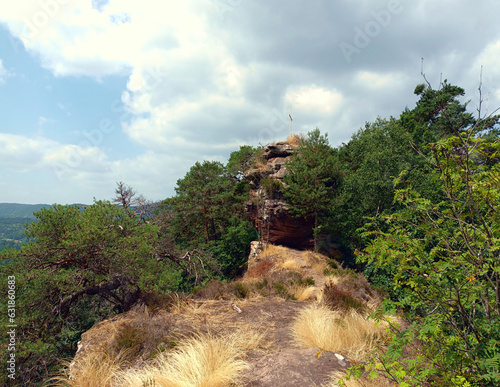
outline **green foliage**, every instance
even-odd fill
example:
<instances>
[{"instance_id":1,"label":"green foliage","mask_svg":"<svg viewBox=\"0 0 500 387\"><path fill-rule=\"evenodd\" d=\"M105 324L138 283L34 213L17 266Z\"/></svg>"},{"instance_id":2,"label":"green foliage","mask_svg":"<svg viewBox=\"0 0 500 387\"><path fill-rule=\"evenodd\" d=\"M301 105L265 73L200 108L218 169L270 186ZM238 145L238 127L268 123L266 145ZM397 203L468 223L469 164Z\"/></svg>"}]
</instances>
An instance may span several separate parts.
<instances>
[{"instance_id":1,"label":"green foliage","mask_svg":"<svg viewBox=\"0 0 500 387\"><path fill-rule=\"evenodd\" d=\"M221 239L208 249L216 258L222 272L226 275L230 277L240 274L246 266L247 258L250 251L250 243L258 237L256 230L249 222L233 216L229 221L228 225L221 237Z\"/></svg>"},{"instance_id":2,"label":"green foliage","mask_svg":"<svg viewBox=\"0 0 500 387\"><path fill-rule=\"evenodd\" d=\"M475 121L471 113L467 112L467 104L460 102L459 98L464 95L464 89L450 84L445 79L439 90L434 90L426 85L418 85L415 90L415 94L421 96L415 108L411 110L406 109L401 115L400 119L400 123L412 137L414 144L419 148L453 134L457 129L461 131L470 126L474 125ZM485 126L475 126L475 129L479 130Z\"/></svg>"},{"instance_id":3,"label":"green foliage","mask_svg":"<svg viewBox=\"0 0 500 387\"><path fill-rule=\"evenodd\" d=\"M228 172L228 168L218 162L206 161L194 165L183 179L178 180L176 190L177 195L164 201L160 212L168 215L165 223L166 233L172 237L174 244L184 249L198 249L213 256L222 274L228 278L241 272L248 256L251 241L257 238L256 230L247 219L243 204L248 198L249 187L246 182L238 180L237 176L242 174L244 169L248 167L254 151L252 147L243 147L237 152L233 152L229 163L232 172ZM211 276L218 274L212 271Z\"/></svg>"},{"instance_id":4,"label":"green foliage","mask_svg":"<svg viewBox=\"0 0 500 387\"><path fill-rule=\"evenodd\" d=\"M229 175L233 176L236 180L242 180L244 174L248 169L252 168L252 165L257 149L250 146L246 145L244 146L240 146L240 149L231 153L227 164L227 168Z\"/></svg>"},{"instance_id":5,"label":"green foliage","mask_svg":"<svg viewBox=\"0 0 500 387\"><path fill-rule=\"evenodd\" d=\"M406 179L412 182L416 190L433 193L437 191L439 186L429 177L429 168L413 148L411 135L396 119L384 120L379 118L374 123L368 124L352 136L350 142L340 147L339 154L340 162L343 168L342 184L339 188L339 198L337 207L333 214L334 218L334 226L342 236L343 243L353 249L363 247L364 243L357 230L363 226L367 217L378 216L399 209L398 204L394 202L393 178L398 177L403 170L407 171Z\"/></svg>"},{"instance_id":6,"label":"green foliage","mask_svg":"<svg viewBox=\"0 0 500 387\"><path fill-rule=\"evenodd\" d=\"M183 179L178 179L176 190L177 196L165 201L166 206L174 212L175 216L172 221L175 238L181 246L189 246L194 241L199 241L201 235L205 244L220 237L222 223L224 222L224 209L230 205L233 182L228 176L225 168L221 163L212 161L205 161L201 163L197 162L190 170Z\"/></svg>"},{"instance_id":7,"label":"green foliage","mask_svg":"<svg viewBox=\"0 0 500 387\"><path fill-rule=\"evenodd\" d=\"M330 214L336 195L336 189L340 180L338 162L335 151L329 146L327 135L321 135L320 131L317 129L308 133L308 137L302 141L297 150L286 166L287 170L283 180L286 186L282 193L290 205L290 211L294 216L314 219L315 245L324 220Z\"/></svg>"},{"instance_id":8,"label":"green foliage","mask_svg":"<svg viewBox=\"0 0 500 387\"><path fill-rule=\"evenodd\" d=\"M261 186L265 193L266 193L266 197L270 198L271 199L278 199L282 190L283 186L280 181L274 178L270 177L266 177L261 180Z\"/></svg>"},{"instance_id":9,"label":"green foliage","mask_svg":"<svg viewBox=\"0 0 500 387\"><path fill-rule=\"evenodd\" d=\"M376 225L366 234L376 237L359 259L372 265L391 271L394 277L393 286L402 292L399 299L385 301L384 309L401 310L412 322L408 328L391 334L389 349L380 359L393 378L401 385L470 385L495 386L500 383L500 305L498 297L500 290L500 264L498 260L500 235L500 215L498 209L500 201L500 164L491 165L476 162L490 155L494 158L500 149L500 143L474 137L475 126L465 131L457 130L455 135L439 141L431 147L434 174L442 183L444 200L435 204L405 184L401 187L401 179L397 179L396 199L405 209L385 217L390 229L386 232ZM417 341L421 343L418 352L408 359L401 354Z\"/></svg>"},{"instance_id":10,"label":"green foliage","mask_svg":"<svg viewBox=\"0 0 500 387\"><path fill-rule=\"evenodd\" d=\"M248 295L249 291L249 290L246 285L240 282L237 282L230 285L237 298L244 298Z\"/></svg>"},{"instance_id":11,"label":"green foliage","mask_svg":"<svg viewBox=\"0 0 500 387\"><path fill-rule=\"evenodd\" d=\"M12 262L0 267L2 278L15 275L17 312L16 319L16 336L18 343L16 358L20 372L16 381L19 385L35 385L59 366L60 360L73 355L81 334L97 322L115 313L128 310L140 297L142 291L167 292L176 289L181 278L177 270L155 258L154 243L157 238L158 226L143 223L128 209L120 208L107 202L97 201L82 211L79 207L55 205L51 208L45 208L34 214L38 220L28 225L26 235L33 240L19 251L8 250L1 253L2 261L6 259ZM7 294L6 281L0 285L2 293Z\"/></svg>"}]
</instances>

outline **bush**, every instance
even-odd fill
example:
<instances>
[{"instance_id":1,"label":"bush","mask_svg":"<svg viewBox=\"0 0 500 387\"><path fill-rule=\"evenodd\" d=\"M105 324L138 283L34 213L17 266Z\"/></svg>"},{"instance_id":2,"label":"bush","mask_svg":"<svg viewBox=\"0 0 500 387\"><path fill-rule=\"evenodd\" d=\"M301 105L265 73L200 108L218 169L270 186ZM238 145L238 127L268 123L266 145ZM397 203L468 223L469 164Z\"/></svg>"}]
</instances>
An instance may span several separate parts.
<instances>
[{"instance_id":1,"label":"bush","mask_svg":"<svg viewBox=\"0 0 500 387\"><path fill-rule=\"evenodd\" d=\"M403 177L396 179L396 199L405 209L386 217L389 233L381 231L377 224L367 225L372 230L364 235L374 238L365 251L359 256L360 260L386 272L393 278L393 287L404 296L384 301L380 313L398 311L411 322L408 327L391 335L389 349L375 361L375 367L383 367L389 371L397 383L408 385L464 385L498 386L500 382L500 305L498 298L500 291L500 268L498 258L498 241L500 237L500 217L497 207L500 200L498 181L500 165L492 160L500 149L500 142L491 143L483 138L476 138L473 127L430 146L434 155L429 161L434 167L434 178L441 180L445 200L435 204L407 186L399 187ZM409 360L403 355L416 342L421 343L419 353Z\"/></svg>"},{"instance_id":2,"label":"bush","mask_svg":"<svg viewBox=\"0 0 500 387\"><path fill-rule=\"evenodd\" d=\"M366 312L367 308L365 303L355 298L350 291L344 290L330 282L331 283L326 284L323 291L323 297L322 302L330 309L335 311L346 312L352 309L360 313Z\"/></svg>"}]
</instances>

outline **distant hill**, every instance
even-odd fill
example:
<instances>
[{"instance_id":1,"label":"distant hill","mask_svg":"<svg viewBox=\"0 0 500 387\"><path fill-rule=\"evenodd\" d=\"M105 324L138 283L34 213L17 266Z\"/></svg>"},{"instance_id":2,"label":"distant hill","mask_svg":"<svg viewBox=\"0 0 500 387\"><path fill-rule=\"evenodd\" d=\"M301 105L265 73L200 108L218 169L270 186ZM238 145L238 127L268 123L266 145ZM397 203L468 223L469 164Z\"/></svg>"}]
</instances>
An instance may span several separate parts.
<instances>
[{"instance_id":1,"label":"distant hill","mask_svg":"<svg viewBox=\"0 0 500 387\"><path fill-rule=\"evenodd\" d=\"M43 208L51 207L51 205L43 204L29 204L7 203L0 203L0 218L29 218L34 219L33 213L38 211Z\"/></svg>"},{"instance_id":2,"label":"distant hill","mask_svg":"<svg viewBox=\"0 0 500 387\"><path fill-rule=\"evenodd\" d=\"M7 247L20 248L22 243L28 242L24 234L25 224L33 221L36 219L33 213L38 211L43 208L49 208L53 205L43 204L30 204L8 203L0 203L0 250ZM84 206L80 204L75 204L78 206Z\"/></svg>"}]
</instances>

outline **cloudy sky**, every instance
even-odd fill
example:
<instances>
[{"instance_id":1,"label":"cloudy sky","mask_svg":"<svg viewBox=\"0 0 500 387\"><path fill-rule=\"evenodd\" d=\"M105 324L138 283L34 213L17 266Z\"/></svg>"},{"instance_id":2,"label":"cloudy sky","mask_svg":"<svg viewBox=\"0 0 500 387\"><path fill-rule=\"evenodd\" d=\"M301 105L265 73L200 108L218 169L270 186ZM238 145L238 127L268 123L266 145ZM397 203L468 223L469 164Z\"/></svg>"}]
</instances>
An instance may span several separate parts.
<instances>
[{"instance_id":1,"label":"cloudy sky","mask_svg":"<svg viewBox=\"0 0 500 387\"><path fill-rule=\"evenodd\" d=\"M196 161L211 160L226 161L230 153L246 143L255 146L286 138L290 130L288 116L292 108L293 131L305 133L317 127L327 133L333 147L347 141L366 122L381 117L398 116L405 107L413 107L416 100L412 90L422 81L421 67L435 88L443 78L466 89L471 111L476 110L481 66L483 75L483 112L500 106L500 3L493 1L440 0L280 0L24 0L0 4L0 202L41 203L90 203L95 199L112 199L117 181L123 181L153 201L174 195L175 184Z\"/></svg>"}]
</instances>

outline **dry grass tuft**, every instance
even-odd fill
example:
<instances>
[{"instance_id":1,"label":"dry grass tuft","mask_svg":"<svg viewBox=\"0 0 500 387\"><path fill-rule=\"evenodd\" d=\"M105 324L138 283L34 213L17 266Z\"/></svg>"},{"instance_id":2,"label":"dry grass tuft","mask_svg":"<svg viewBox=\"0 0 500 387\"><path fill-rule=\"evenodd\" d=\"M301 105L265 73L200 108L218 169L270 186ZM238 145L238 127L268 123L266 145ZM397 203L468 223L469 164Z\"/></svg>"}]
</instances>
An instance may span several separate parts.
<instances>
[{"instance_id":1,"label":"dry grass tuft","mask_svg":"<svg viewBox=\"0 0 500 387\"><path fill-rule=\"evenodd\" d=\"M67 387L109 387L114 386L115 378L117 374L127 363L125 359L129 357L125 352L121 352L117 355L107 352L93 352L79 360L77 364L65 363L60 376L55 377L52 381L54 386Z\"/></svg>"},{"instance_id":2,"label":"dry grass tuft","mask_svg":"<svg viewBox=\"0 0 500 387\"><path fill-rule=\"evenodd\" d=\"M325 306L314 304L309 307L303 309L296 318L292 326L292 334L295 340L300 346L312 348L319 347L329 351L340 352L351 359L359 361L364 361L367 354L372 350L374 345L384 334L385 324L380 324L376 326L375 321L367 319L358 313L352 310L343 315L337 311L333 311Z\"/></svg>"},{"instance_id":3,"label":"dry grass tuft","mask_svg":"<svg viewBox=\"0 0 500 387\"><path fill-rule=\"evenodd\" d=\"M268 244L264 249L259 256L261 258L268 257L274 255L278 256L282 258L286 257L289 253L289 249L285 247L276 245Z\"/></svg>"},{"instance_id":4,"label":"dry grass tuft","mask_svg":"<svg viewBox=\"0 0 500 387\"><path fill-rule=\"evenodd\" d=\"M294 259L293 258L289 258L283 261L278 264L278 267L285 269L285 270L298 271L302 268L302 265Z\"/></svg>"},{"instance_id":5,"label":"dry grass tuft","mask_svg":"<svg viewBox=\"0 0 500 387\"><path fill-rule=\"evenodd\" d=\"M288 293L289 293L293 296L295 300L300 301L314 300L316 299L317 287L313 286L307 286L296 285L288 287Z\"/></svg>"},{"instance_id":6,"label":"dry grass tuft","mask_svg":"<svg viewBox=\"0 0 500 387\"><path fill-rule=\"evenodd\" d=\"M243 360L247 351L254 350L260 346L264 340L264 334L246 329L238 331L229 335L217 336L209 333L199 334L182 342L179 347L169 353L165 353L158 357L154 365L141 371L130 371L124 372L119 376L120 386L139 387L146 385L153 385L159 387L213 387L226 386L236 383L242 372L249 368L248 364Z\"/></svg>"},{"instance_id":7,"label":"dry grass tuft","mask_svg":"<svg viewBox=\"0 0 500 387\"><path fill-rule=\"evenodd\" d=\"M304 139L304 135L302 134L290 134L292 135L288 136L287 141L289 145L296 146L300 145L301 143Z\"/></svg>"}]
</instances>

